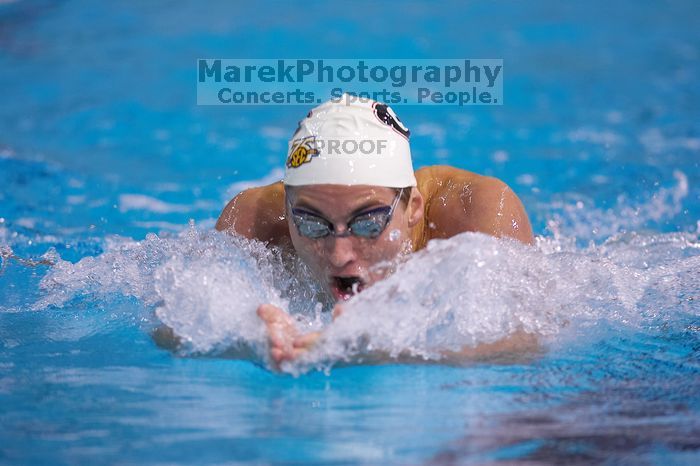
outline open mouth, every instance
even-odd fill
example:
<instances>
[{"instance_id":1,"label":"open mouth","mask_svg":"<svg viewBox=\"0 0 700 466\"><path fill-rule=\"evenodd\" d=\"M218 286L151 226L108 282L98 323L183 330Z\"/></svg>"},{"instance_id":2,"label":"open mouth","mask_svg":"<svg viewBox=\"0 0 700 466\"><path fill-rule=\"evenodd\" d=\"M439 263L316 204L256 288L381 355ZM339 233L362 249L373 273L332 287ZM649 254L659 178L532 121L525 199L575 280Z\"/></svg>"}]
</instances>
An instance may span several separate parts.
<instances>
[{"instance_id":1,"label":"open mouth","mask_svg":"<svg viewBox=\"0 0 700 466\"><path fill-rule=\"evenodd\" d=\"M364 288L364 284L362 280L359 276L333 276L331 286L334 297L338 300L347 300L353 295L360 292Z\"/></svg>"}]
</instances>

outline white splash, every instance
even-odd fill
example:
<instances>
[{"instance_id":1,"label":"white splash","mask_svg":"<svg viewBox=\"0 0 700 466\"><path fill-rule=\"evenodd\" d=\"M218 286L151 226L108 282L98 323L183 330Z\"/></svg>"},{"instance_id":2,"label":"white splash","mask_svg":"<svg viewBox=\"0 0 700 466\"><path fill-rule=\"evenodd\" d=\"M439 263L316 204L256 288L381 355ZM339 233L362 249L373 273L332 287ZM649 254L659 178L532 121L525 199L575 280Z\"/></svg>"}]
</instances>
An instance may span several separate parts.
<instances>
[{"instance_id":1,"label":"white splash","mask_svg":"<svg viewBox=\"0 0 700 466\"><path fill-rule=\"evenodd\" d=\"M345 303L345 313L330 324L328 313L319 314L325 298L312 286L308 274L299 263L285 263L281 255L257 243L215 232L190 229L177 237L163 238L152 235L139 242L113 238L102 256L84 258L75 264L60 260L40 283L47 294L34 308L65 304L73 297L89 294L108 300L113 293L137 297L154 310L160 321L172 328L184 343L183 354L226 354L233 346L250 348L258 361L266 361L266 332L255 312L259 304L272 303L296 315L304 332L325 325L323 340L298 363L282 367L293 374L314 368L325 369L340 361L355 360L366 351L381 351L395 358L400 354L432 360L441 359L441 350L453 350L493 342L522 330L550 340L564 331L578 333L602 322L638 326L668 312L677 312L682 297L700 294L700 242L696 234L624 235L584 250L564 250L554 244L558 240L541 238L536 248L471 232L446 240L431 241L426 249L409 257L393 274Z\"/></svg>"},{"instance_id":2,"label":"white splash","mask_svg":"<svg viewBox=\"0 0 700 466\"><path fill-rule=\"evenodd\" d=\"M683 210L683 201L688 195L689 191L688 178L683 172L677 170L672 173L677 184L669 187L662 187L652 194L649 199L643 202L633 202L624 195L619 195L615 206L607 209L593 207L591 202L585 202L591 206L583 209L582 199L571 201L553 201L540 208L550 213L550 218L547 224L548 229L553 233L555 238L603 239L627 231L632 231L643 227L649 223L671 218Z\"/></svg>"},{"instance_id":3,"label":"white splash","mask_svg":"<svg viewBox=\"0 0 700 466\"><path fill-rule=\"evenodd\" d=\"M342 316L329 326L322 347L303 361L310 367L323 367L338 360L351 360L363 352L378 351L397 358L400 354L431 360L440 360L442 350L457 350L497 341L519 330L538 335L545 341L565 331L569 335L583 334L602 322L631 326L645 325L662 316L686 310L692 313L692 300L681 304L682 296L697 296L700 291L700 242L697 235L675 234L648 236L629 235L612 239L600 246L592 246L585 251L557 252L552 240L541 240L539 248L531 248L515 242L501 240L481 234L466 233L450 239L434 241L399 267L396 273L350 300Z\"/></svg>"},{"instance_id":4,"label":"white splash","mask_svg":"<svg viewBox=\"0 0 700 466\"><path fill-rule=\"evenodd\" d=\"M192 225L176 237L160 237L151 233L141 242L118 237L107 238L104 253L95 257L85 257L75 264L55 258L55 264L39 284L46 294L32 307L36 310L52 306L64 306L74 298L89 295L96 299L109 300L116 295L135 297L154 310L161 322L171 327L185 344L184 352L207 353L243 342L256 346L263 341L264 329L255 312L259 304L270 303L295 312L310 325L319 325L320 306L314 299L319 294L308 277L308 273L298 261L284 263L279 251L269 250L261 243L209 230L201 231Z\"/></svg>"}]
</instances>

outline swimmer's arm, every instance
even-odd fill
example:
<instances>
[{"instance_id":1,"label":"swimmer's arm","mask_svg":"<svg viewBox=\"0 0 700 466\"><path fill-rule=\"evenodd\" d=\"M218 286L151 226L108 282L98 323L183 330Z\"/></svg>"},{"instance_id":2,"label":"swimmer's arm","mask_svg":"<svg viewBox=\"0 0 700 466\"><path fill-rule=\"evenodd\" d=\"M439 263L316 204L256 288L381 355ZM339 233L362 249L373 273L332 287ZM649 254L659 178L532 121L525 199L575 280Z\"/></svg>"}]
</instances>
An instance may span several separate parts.
<instances>
[{"instance_id":1,"label":"swimmer's arm","mask_svg":"<svg viewBox=\"0 0 700 466\"><path fill-rule=\"evenodd\" d=\"M509 336L495 342L482 344L475 347L465 347L458 351L441 351L445 362L458 364L462 362L475 361L507 361L516 360L534 354L540 350L539 342L535 335L519 330Z\"/></svg>"},{"instance_id":2,"label":"swimmer's arm","mask_svg":"<svg viewBox=\"0 0 700 466\"><path fill-rule=\"evenodd\" d=\"M535 335L518 330L512 334L493 343L480 344L474 347L464 347L458 351L448 350L441 351L442 358L440 362L450 364L462 364L468 362L481 362L485 361L496 362L503 362L517 360L537 352L540 348L539 342ZM373 352L360 355L357 362L368 364L379 364L389 362L418 363L430 362L421 357L413 356L405 352L401 353L396 358L383 351L373 351ZM333 311L334 320L343 313L342 305L336 305ZM305 348L310 349L322 335L316 332L310 345Z\"/></svg>"},{"instance_id":3,"label":"swimmer's arm","mask_svg":"<svg viewBox=\"0 0 700 466\"><path fill-rule=\"evenodd\" d=\"M429 208L433 222L439 226L441 237L450 237L466 231L479 232L498 237L509 237L527 244L534 244L534 239L530 222L524 207L517 195L504 183L496 178L481 176L477 178L460 179L456 177L444 185L432 199Z\"/></svg>"},{"instance_id":4,"label":"swimmer's arm","mask_svg":"<svg viewBox=\"0 0 700 466\"><path fill-rule=\"evenodd\" d=\"M288 226L285 218L284 197L284 188L281 181L270 185L248 189L235 196L224 208L215 226L218 231L224 231L237 234L250 239L254 239L271 244L279 245L289 238Z\"/></svg>"},{"instance_id":5,"label":"swimmer's arm","mask_svg":"<svg viewBox=\"0 0 700 466\"><path fill-rule=\"evenodd\" d=\"M151 332L151 336L158 347L173 352L179 349L182 343L182 339L168 326L163 323ZM254 350L249 346L244 343L230 348L219 356L234 359L239 359L254 360L257 358Z\"/></svg>"},{"instance_id":6,"label":"swimmer's arm","mask_svg":"<svg viewBox=\"0 0 700 466\"><path fill-rule=\"evenodd\" d=\"M418 364L427 363L438 363L456 365L479 362L502 363L509 363L532 357L541 349L537 339L534 335L519 331L514 334L492 343L481 344L474 347L465 347L459 350L444 350L440 352L442 357L438 360L427 360L420 356L416 356L406 352L402 352L397 356L393 356L386 352L378 351L357 355L355 361L349 361L345 363L376 364L384 364L393 362Z\"/></svg>"},{"instance_id":7,"label":"swimmer's arm","mask_svg":"<svg viewBox=\"0 0 700 466\"><path fill-rule=\"evenodd\" d=\"M270 358L277 367L284 361L293 361L312 349L323 337L323 332L316 331L302 334L298 331L292 318L280 308L267 304L259 306L257 314L265 323L267 328L270 348ZM443 358L438 362L450 364L461 364L480 361L499 362L518 360L533 354L539 349L538 339L533 335L522 331L518 331L513 334L494 343L482 344L475 347L465 347L457 351L446 350L441 352ZM395 356L383 351L372 351L367 353L357 354L353 360L345 361L341 365L352 364L379 364L395 362L408 363L419 363L432 362L405 352ZM340 316L343 311L342 306L336 305L333 311L334 320Z\"/></svg>"}]
</instances>

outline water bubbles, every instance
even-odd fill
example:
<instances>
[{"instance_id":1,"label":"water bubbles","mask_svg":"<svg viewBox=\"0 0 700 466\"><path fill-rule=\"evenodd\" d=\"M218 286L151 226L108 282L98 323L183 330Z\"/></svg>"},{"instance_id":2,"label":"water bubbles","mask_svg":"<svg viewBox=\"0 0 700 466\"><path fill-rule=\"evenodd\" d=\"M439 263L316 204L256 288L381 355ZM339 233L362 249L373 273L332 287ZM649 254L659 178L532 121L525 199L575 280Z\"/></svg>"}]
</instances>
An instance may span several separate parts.
<instances>
[{"instance_id":1,"label":"water bubbles","mask_svg":"<svg viewBox=\"0 0 700 466\"><path fill-rule=\"evenodd\" d=\"M392 231L391 229L389 236L389 240L393 242L394 241L398 240L401 236L401 233L399 229L393 229Z\"/></svg>"},{"instance_id":2,"label":"water bubbles","mask_svg":"<svg viewBox=\"0 0 700 466\"><path fill-rule=\"evenodd\" d=\"M632 201L624 195L618 196L616 205L610 208L595 207L591 201L578 199L563 201L555 199L549 202L546 209L550 212L546 227L553 233L555 238L566 237L593 240L598 240L610 237L623 231L632 231L643 227L648 228L650 224L672 218L683 209L682 201L688 196L688 180L686 175L675 169L673 176L676 182L675 186L662 187L650 194L648 199L640 201Z\"/></svg>"},{"instance_id":3,"label":"water bubbles","mask_svg":"<svg viewBox=\"0 0 700 466\"><path fill-rule=\"evenodd\" d=\"M168 326L186 343L182 351L195 353L224 351L228 347L244 344L254 348L262 359L264 352L265 337L264 329L255 312L259 304L272 303L297 314L313 327L321 325L318 315L327 298L316 289L306 270L298 260L284 258L279 250L269 249L262 243L213 231L202 231L192 225L177 236L164 238L149 233L143 241L133 241L125 238L111 237L105 241L103 254L95 257L86 257L74 264L63 260L52 250L55 264L40 283L45 295L32 307L37 310L50 306L64 306L73 299L85 296L109 302L116 295L133 296L143 303L145 315L155 313L159 320Z\"/></svg>"},{"instance_id":4,"label":"water bubbles","mask_svg":"<svg viewBox=\"0 0 700 466\"><path fill-rule=\"evenodd\" d=\"M535 248L477 233L465 233L449 239L431 241L426 248L383 266L387 276L345 302L343 314L331 323L329 309L333 306L301 262L261 243L212 231L204 231L192 225L178 235L164 238L150 233L143 241L110 237L104 244L104 254L74 263L63 261L54 250L51 255L55 264L40 283L45 294L33 308L67 305L74 297L105 301L107 310L115 295L134 296L143 303L144 315L154 315L185 342L179 351L184 354L229 355L232 348L245 348L258 361L267 361L267 333L255 310L260 304L271 303L294 314L299 331L323 330L323 340L300 360L283 367L294 374L311 369L327 369L339 361L358 360L371 349L393 357L403 355L439 361L444 352L501 340L519 330L536 335L544 342L577 332L583 334L603 322L633 327L676 311L678 301L689 309L695 304L687 298L698 294L697 274L700 258L699 234L619 235L601 244L578 249L570 237L538 238ZM400 240L400 230L390 231L390 240Z\"/></svg>"},{"instance_id":5,"label":"water bubbles","mask_svg":"<svg viewBox=\"0 0 700 466\"><path fill-rule=\"evenodd\" d=\"M394 274L364 291L346 303L344 315L327 328L323 348L304 359L309 368L337 359L346 359L371 347L387 354L409 354L423 358L439 360L444 349L458 349L496 341L520 329L548 341L560 335L579 333L583 335L602 322L626 326L640 326L645 318L639 310L649 307L658 311L655 318L674 311L672 304L660 305L669 293L677 293L678 280L692 264L675 267L669 265L669 255L678 258L688 254L689 244L699 244L698 237L687 237L683 246L664 235L654 236L657 247L640 248L636 243L608 244L579 251L555 245L556 240L539 238L538 248L530 248L513 241L502 241L480 234L466 233L450 239L431 242L428 248L413 255L398 267Z\"/></svg>"}]
</instances>

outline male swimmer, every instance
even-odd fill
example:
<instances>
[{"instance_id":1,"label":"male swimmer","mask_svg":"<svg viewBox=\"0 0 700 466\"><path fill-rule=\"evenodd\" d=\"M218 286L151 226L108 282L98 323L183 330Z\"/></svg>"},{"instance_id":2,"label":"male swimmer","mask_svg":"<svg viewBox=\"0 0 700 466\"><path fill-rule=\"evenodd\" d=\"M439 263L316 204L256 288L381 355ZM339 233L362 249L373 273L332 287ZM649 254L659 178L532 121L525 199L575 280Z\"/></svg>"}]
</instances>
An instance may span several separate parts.
<instances>
[{"instance_id":1,"label":"male swimmer","mask_svg":"<svg viewBox=\"0 0 700 466\"><path fill-rule=\"evenodd\" d=\"M233 198L224 209L216 225L217 229L285 248L299 256L326 291L340 303L375 283L383 275L373 266L396 259L400 255L421 250L431 239L448 238L463 232L478 232L533 244L533 234L527 214L515 193L502 181L449 166L430 166L413 171L409 140L410 132L387 105L345 94L341 99L327 102L313 109L301 122L290 140L284 180L270 185L245 190ZM261 303L257 312L268 328L271 359L277 364L295 359L310 349L322 335L319 331L301 335L289 314L276 306ZM497 343L444 354L448 359L472 358L533 346L534 338L524 334L518 334ZM333 313L335 319L343 310L337 304Z\"/></svg>"}]
</instances>

